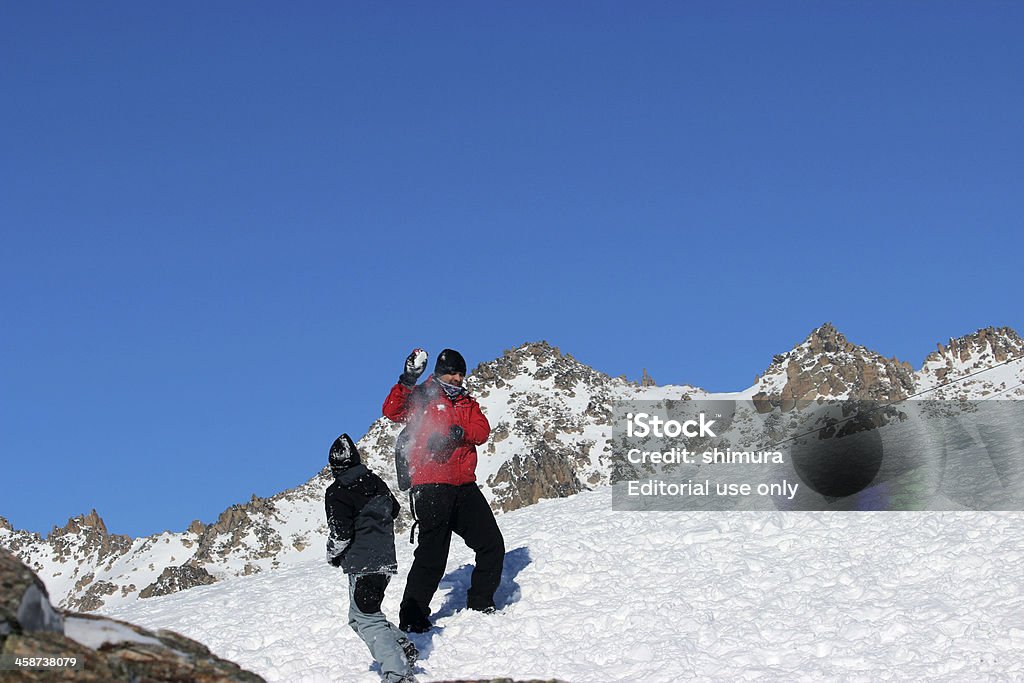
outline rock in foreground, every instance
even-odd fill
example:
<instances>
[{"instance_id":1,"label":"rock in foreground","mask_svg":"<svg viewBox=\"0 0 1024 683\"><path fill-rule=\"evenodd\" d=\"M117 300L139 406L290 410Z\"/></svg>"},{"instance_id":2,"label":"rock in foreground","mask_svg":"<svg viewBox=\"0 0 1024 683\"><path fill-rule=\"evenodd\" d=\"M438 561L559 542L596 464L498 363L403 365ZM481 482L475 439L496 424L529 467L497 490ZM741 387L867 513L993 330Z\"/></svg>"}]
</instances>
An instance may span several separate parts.
<instances>
[{"instance_id":1,"label":"rock in foreground","mask_svg":"<svg viewBox=\"0 0 1024 683\"><path fill-rule=\"evenodd\" d=\"M216 657L202 644L169 631L152 632L124 622L88 614L62 613L51 605L45 586L33 572L8 551L0 549L0 651L6 661L15 658L75 658L79 663L76 668L31 669L27 668L7 669L1 675L4 681L193 681L201 683L226 682L257 682L263 679L231 662Z\"/></svg>"}]
</instances>

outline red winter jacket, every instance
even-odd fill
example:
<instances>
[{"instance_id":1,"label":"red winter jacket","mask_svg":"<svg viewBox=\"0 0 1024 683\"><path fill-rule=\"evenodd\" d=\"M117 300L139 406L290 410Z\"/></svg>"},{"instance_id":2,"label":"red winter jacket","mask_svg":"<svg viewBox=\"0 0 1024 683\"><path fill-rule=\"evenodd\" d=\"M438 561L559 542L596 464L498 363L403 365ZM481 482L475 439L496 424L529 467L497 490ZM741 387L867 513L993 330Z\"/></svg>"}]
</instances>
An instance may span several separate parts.
<instances>
[{"instance_id":1,"label":"red winter jacket","mask_svg":"<svg viewBox=\"0 0 1024 683\"><path fill-rule=\"evenodd\" d=\"M425 382L412 389L398 382L391 390L383 405L383 414L393 421L410 424L412 432L409 447L409 463L412 485L443 483L457 485L476 482L477 445L482 445L489 437L490 427L476 400L466 394L458 396L453 402L431 375ZM463 441L457 445L449 458L442 461L429 451L427 444L433 434L447 435L451 425L460 425L464 431Z\"/></svg>"}]
</instances>

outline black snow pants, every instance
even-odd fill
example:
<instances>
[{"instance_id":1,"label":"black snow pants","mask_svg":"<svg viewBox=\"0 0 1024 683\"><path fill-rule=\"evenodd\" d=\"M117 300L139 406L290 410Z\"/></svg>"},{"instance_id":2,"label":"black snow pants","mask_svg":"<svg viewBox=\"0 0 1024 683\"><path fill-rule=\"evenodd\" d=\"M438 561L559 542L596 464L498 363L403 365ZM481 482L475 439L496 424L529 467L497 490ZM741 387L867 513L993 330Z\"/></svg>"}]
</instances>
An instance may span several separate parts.
<instances>
[{"instance_id":1,"label":"black snow pants","mask_svg":"<svg viewBox=\"0 0 1024 683\"><path fill-rule=\"evenodd\" d=\"M475 564L467 597L467 607L480 610L494 606L494 594L500 582L505 552L504 541L491 509L475 482L459 486L444 484L428 484L413 487L414 512L419 522L419 539L407 580L401 608L404 614L418 614L425 618L430 616L430 602L438 586L446 567L452 533L459 535L475 553Z\"/></svg>"}]
</instances>

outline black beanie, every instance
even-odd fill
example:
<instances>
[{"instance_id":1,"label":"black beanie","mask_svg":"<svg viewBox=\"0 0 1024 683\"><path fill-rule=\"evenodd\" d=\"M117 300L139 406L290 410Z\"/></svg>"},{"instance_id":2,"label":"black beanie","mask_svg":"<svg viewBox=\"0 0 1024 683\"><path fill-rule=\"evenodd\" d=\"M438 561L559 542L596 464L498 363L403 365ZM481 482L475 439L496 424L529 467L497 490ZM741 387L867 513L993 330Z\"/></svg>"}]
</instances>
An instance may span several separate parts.
<instances>
[{"instance_id":1,"label":"black beanie","mask_svg":"<svg viewBox=\"0 0 1024 683\"><path fill-rule=\"evenodd\" d=\"M437 357L434 369L434 376L459 373L465 375L467 369L465 360L459 352L452 349L444 349Z\"/></svg>"},{"instance_id":2,"label":"black beanie","mask_svg":"<svg viewBox=\"0 0 1024 683\"><path fill-rule=\"evenodd\" d=\"M332 470L337 471L344 470L360 463L360 455L355 445L347 433L338 437L332 445L329 454L329 464Z\"/></svg>"}]
</instances>

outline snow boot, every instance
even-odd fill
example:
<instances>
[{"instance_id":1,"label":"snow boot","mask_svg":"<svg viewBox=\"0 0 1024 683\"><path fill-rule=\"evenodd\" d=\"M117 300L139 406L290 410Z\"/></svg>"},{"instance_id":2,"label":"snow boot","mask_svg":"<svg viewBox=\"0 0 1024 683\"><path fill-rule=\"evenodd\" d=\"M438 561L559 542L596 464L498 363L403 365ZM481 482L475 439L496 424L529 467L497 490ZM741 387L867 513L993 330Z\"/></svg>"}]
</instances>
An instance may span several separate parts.
<instances>
[{"instance_id":1,"label":"snow boot","mask_svg":"<svg viewBox=\"0 0 1024 683\"><path fill-rule=\"evenodd\" d=\"M432 628L432 624L415 603L411 602L403 602L400 608L399 619L399 629L407 633L424 633L428 631Z\"/></svg>"},{"instance_id":2,"label":"snow boot","mask_svg":"<svg viewBox=\"0 0 1024 683\"><path fill-rule=\"evenodd\" d=\"M493 614L496 610L493 600L476 598L470 597L467 601L467 606L469 609L487 614Z\"/></svg>"},{"instance_id":3,"label":"snow boot","mask_svg":"<svg viewBox=\"0 0 1024 683\"><path fill-rule=\"evenodd\" d=\"M405 654L406 660L410 667L414 666L418 659L419 652L415 645L407 638L401 638L397 641Z\"/></svg>"}]
</instances>

